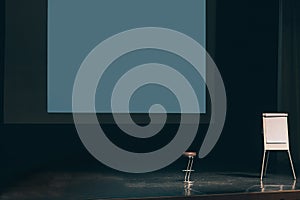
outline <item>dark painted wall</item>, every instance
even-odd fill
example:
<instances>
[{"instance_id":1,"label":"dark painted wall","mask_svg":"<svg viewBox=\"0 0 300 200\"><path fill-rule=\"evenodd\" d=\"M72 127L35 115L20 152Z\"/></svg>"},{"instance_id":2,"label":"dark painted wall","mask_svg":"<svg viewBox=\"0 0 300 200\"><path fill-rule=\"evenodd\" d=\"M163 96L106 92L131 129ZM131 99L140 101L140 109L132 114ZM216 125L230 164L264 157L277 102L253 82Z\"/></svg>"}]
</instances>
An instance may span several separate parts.
<instances>
[{"instance_id":1,"label":"dark painted wall","mask_svg":"<svg viewBox=\"0 0 300 200\"><path fill-rule=\"evenodd\" d=\"M218 1L217 18L217 35L216 42L217 46L216 59L217 64L222 74L225 83L228 99L228 107L227 120L221 140L218 147L220 157L225 161L229 158L233 164L238 166L243 163L258 170L260 166L262 146L261 123L261 113L267 111L276 111L277 107L277 49L278 27L278 5L277 1L237 1L232 0L228 1Z\"/></svg>"},{"instance_id":2,"label":"dark painted wall","mask_svg":"<svg viewBox=\"0 0 300 200\"><path fill-rule=\"evenodd\" d=\"M228 100L228 112L225 127L221 137L216 147L207 158L197 161L200 168L204 168L213 166L219 170L242 170L249 169L259 172L262 153L261 113L265 111L275 111L277 107L277 49L278 27L278 8L277 1L240 0L231 0L225 1L217 0L216 45L216 62L224 79ZM40 169L74 169L78 166L84 170L89 170L91 166L97 168L102 166L90 156L81 144L73 125L65 125L51 124L47 125L29 124L16 124L8 125L2 123L0 127L0 172L2 184L7 184L6 180L10 180ZM3 106L3 46L4 36L3 31L4 27L3 12L1 11L1 91L1 102ZM201 125L199 134L191 148L198 150L205 132L206 125ZM175 128L170 125L170 129ZM178 168L175 163L174 168ZM3 107L0 112L3 113Z\"/></svg>"}]
</instances>

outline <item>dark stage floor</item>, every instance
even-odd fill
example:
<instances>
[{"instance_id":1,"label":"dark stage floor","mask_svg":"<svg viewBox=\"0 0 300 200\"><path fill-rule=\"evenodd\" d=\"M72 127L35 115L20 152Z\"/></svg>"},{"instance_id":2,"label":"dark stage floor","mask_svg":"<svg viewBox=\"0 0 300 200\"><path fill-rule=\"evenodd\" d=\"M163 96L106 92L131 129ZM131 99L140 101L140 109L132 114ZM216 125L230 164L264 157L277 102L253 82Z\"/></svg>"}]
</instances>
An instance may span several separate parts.
<instances>
[{"instance_id":1,"label":"dark stage floor","mask_svg":"<svg viewBox=\"0 0 300 200\"><path fill-rule=\"evenodd\" d=\"M49 199L99 199L122 198L170 197L175 197L198 196L220 194L224 195L229 194L243 194L277 192L299 192L300 187L300 183L294 182L291 175L280 175L270 174L266 177L261 185L258 173L234 172L194 172L191 177L194 182L190 189L185 189L183 181L184 175L180 170L163 170L158 172L143 174L127 174L114 171L102 172L68 172L56 171L35 173L5 189L0 196L1 200L29 199L33 200L38 199L44 200Z\"/></svg>"}]
</instances>

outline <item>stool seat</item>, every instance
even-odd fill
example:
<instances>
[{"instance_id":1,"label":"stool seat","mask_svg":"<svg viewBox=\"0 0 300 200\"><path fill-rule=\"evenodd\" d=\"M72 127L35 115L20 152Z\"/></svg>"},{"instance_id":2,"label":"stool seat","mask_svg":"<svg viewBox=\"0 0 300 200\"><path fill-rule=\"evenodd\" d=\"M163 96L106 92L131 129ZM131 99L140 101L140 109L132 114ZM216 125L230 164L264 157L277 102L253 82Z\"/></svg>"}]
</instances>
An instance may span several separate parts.
<instances>
[{"instance_id":1,"label":"stool seat","mask_svg":"<svg viewBox=\"0 0 300 200\"><path fill-rule=\"evenodd\" d=\"M189 157L195 157L196 156L196 152L184 152L183 155Z\"/></svg>"}]
</instances>

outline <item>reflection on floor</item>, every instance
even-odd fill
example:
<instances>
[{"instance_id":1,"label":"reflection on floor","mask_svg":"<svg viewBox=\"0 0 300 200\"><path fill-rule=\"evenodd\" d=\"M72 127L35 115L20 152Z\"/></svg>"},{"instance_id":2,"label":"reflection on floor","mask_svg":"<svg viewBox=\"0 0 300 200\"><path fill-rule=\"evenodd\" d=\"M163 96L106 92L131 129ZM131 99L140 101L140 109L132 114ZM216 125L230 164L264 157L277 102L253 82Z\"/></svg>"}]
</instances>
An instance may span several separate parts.
<instances>
[{"instance_id":1,"label":"reflection on floor","mask_svg":"<svg viewBox=\"0 0 300 200\"><path fill-rule=\"evenodd\" d=\"M184 174L180 171L162 171L144 174L129 174L112 171L108 172L46 172L34 174L25 180L20 181L13 186L6 188L0 197L1 200L28 199L39 199L43 200L48 199L96 199L119 198L141 198L145 197L176 196L178 197L213 194L236 193L247 193L273 191L286 191L294 190L296 191L300 189L300 184L293 180L291 175L275 175L270 174L265 178L263 182L260 182L259 173L231 172L196 172L192 174L191 178L194 182L191 184L183 184Z\"/></svg>"}]
</instances>

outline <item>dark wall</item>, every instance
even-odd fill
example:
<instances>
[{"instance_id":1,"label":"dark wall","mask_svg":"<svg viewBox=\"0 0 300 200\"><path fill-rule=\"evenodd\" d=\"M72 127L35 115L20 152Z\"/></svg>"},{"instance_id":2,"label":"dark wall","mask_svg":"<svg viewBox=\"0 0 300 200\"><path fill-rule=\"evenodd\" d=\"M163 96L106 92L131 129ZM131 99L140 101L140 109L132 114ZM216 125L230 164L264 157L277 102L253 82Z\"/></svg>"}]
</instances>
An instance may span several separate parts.
<instances>
[{"instance_id":1,"label":"dark wall","mask_svg":"<svg viewBox=\"0 0 300 200\"><path fill-rule=\"evenodd\" d=\"M262 153L261 113L265 111L276 111L277 105L277 55L278 21L278 1L242 0L231 0L225 1L217 0L216 35L216 62L224 79L228 101L228 109L225 127L216 147L209 156L199 162L206 166L215 166L220 170L239 170L248 169L259 172ZM90 166L103 167L89 155L81 143L73 125L67 125L51 124L47 125L39 124L0 124L0 155L1 163L0 167L2 184L6 180L11 180L27 172L48 168L53 169L63 168L68 169L80 166L84 169L88 170ZM190 149L198 150L205 132L206 125L201 125L199 134ZM1 76L3 76L3 48L1 49ZM3 77L1 77L1 93L3 97ZM3 29L1 28L2 44L4 39ZM1 26L4 27L4 20L1 20ZM4 17L4 12L0 12L2 17ZM3 98L1 98L1 103L3 106ZM0 119L3 123L3 115ZM170 126L170 130L175 127ZM3 107L0 112L3 113Z\"/></svg>"},{"instance_id":2,"label":"dark wall","mask_svg":"<svg viewBox=\"0 0 300 200\"><path fill-rule=\"evenodd\" d=\"M278 1L264 1L252 0L242 1L231 0L227 1L218 1L217 14L216 62L222 74L225 84L228 100L228 109L226 123L219 146L216 150L225 164L226 160L238 166L242 163L259 170L262 152L261 117L261 112L272 111L276 111L277 107L277 64L278 18Z\"/></svg>"}]
</instances>

